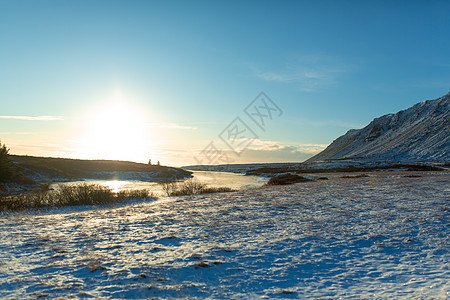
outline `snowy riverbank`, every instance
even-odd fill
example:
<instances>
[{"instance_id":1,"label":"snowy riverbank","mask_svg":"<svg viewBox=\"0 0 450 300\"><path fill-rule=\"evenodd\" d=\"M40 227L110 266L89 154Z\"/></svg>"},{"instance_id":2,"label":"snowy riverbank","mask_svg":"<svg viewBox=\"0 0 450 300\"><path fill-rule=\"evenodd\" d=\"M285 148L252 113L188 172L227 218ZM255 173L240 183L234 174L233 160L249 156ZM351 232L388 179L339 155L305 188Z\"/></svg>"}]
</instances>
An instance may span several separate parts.
<instances>
[{"instance_id":1,"label":"snowy riverbank","mask_svg":"<svg viewBox=\"0 0 450 300\"><path fill-rule=\"evenodd\" d=\"M415 173L418 177L407 177L411 172L377 172L363 178L345 178L333 177L329 180L303 183L290 186L270 187L231 193L165 198L138 204L118 207L61 209L23 214L1 215L0 220L0 298L72 297L147 298L263 298L428 298L447 299L450 295L449 244L450 176L448 172L425 172Z\"/></svg>"}]
</instances>

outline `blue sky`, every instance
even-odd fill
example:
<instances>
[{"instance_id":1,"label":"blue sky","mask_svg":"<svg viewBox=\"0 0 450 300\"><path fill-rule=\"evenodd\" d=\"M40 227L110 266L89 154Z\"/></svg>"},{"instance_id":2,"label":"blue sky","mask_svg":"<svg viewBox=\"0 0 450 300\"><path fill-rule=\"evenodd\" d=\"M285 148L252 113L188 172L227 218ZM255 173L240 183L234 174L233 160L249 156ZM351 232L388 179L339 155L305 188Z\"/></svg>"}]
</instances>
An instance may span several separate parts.
<instances>
[{"instance_id":1,"label":"blue sky","mask_svg":"<svg viewBox=\"0 0 450 300\"><path fill-rule=\"evenodd\" d=\"M351 128L363 127L375 117L407 108L420 101L436 98L450 92L450 21L448 17L450 1L125 1L0 1L0 137L13 153L35 155L86 158L109 158L144 161L149 158L170 165L192 164L200 159L210 142L234 162L263 162L302 161L320 150ZM263 132L242 111L262 90L284 111L281 116L272 118ZM236 117L240 117L258 136L237 156L218 136Z\"/></svg>"}]
</instances>

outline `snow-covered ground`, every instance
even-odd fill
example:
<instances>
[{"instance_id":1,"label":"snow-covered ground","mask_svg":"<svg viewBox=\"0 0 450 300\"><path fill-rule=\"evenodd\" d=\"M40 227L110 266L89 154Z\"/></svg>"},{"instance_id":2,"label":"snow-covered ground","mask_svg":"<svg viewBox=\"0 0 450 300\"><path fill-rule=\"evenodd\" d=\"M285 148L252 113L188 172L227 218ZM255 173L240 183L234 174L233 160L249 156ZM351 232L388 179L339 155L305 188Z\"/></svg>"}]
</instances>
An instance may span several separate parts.
<instances>
[{"instance_id":1,"label":"snow-covered ground","mask_svg":"<svg viewBox=\"0 0 450 300\"><path fill-rule=\"evenodd\" d=\"M407 177L401 172L370 173L366 178L340 178L335 176L327 180L228 193L166 198L123 206L88 208L67 208L0 216L0 298L17 299L42 297L81 298L89 297L100 298L223 298L243 299L266 298L346 298L357 299L391 298L446 299L450 297L449 245L450 173L414 173L422 177Z\"/></svg>"}]
</instances>

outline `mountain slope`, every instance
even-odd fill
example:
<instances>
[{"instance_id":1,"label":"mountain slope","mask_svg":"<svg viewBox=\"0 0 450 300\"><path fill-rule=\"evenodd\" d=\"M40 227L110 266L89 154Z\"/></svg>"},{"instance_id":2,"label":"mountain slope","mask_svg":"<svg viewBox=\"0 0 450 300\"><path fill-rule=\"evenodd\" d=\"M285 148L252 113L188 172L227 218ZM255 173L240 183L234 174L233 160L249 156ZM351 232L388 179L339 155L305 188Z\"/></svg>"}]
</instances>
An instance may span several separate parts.
<instances>
[{"instance_id":1,"label":"mountain slope","mask_svg":"<svg viewBox=\"0 0 450 300\"><path fill-rule=\"evenodd\" d=\"M449 110L450 102L450 93L444 96L434 100L423 101L407 109L394 114L389 114L375 119L364 128L356 130L350 130L344 135L338 138L324 150L306 161L309 162L350 158L358 158L375 160L398 161L446 161L450 160L449 150L450 146L450 114Z\"/></svg>"}]
</instances>

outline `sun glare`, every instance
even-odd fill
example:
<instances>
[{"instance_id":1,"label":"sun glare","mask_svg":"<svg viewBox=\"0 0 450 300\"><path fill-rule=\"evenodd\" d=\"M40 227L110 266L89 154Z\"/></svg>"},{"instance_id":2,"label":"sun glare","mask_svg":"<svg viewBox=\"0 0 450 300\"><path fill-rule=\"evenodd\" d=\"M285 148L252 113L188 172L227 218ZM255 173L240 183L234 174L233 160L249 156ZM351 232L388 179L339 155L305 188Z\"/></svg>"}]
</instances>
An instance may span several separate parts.
<instances>
[{"instance_id":1,"label":"sun glare","mask_svg":"<svg viewBox=\"0 0 450 300\"><path fill-rule=\"evenodd\" d=\"M86 126L84 153L85 158L100 159L128 160L145 162L151 156L151 144L152 138L144 118L141 113L122 102L116 101L113 104L100 108L89 117Z\"/></svg>"}]
</instances>

